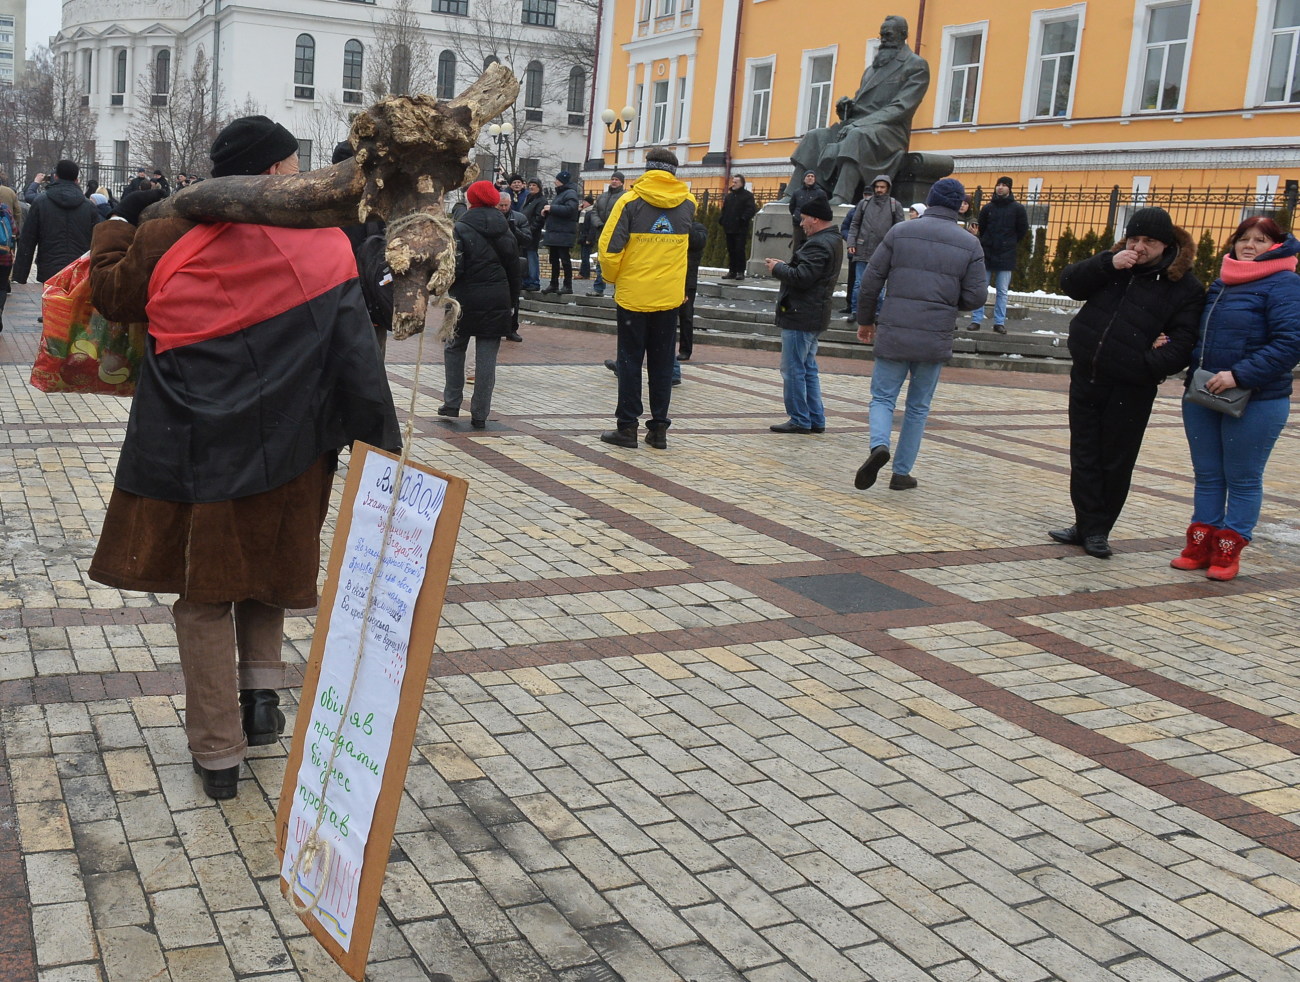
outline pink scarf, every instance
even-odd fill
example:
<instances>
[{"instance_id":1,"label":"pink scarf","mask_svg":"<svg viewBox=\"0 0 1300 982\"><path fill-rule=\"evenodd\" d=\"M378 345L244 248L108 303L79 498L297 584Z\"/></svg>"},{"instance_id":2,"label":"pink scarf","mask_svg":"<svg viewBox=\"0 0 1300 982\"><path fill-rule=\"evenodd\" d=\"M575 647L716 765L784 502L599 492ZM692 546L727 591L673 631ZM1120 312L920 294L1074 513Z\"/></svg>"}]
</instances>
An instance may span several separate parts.
<instances>
[{"instance_id":1,"label":"pink scarf","mask_svg":"<svg viewBox=\"0 0 1300 982\"><path fill-rule=\"evenodd\" d=\"M1286 271L1295 272L1297 268L1297 257L1293 255L1259 261L1240 261L1230 255L1224 255L1221 266L1220 279L1227 285L1234 285L1254 281L1276 273Z\"/></svg>"}]
</instances>

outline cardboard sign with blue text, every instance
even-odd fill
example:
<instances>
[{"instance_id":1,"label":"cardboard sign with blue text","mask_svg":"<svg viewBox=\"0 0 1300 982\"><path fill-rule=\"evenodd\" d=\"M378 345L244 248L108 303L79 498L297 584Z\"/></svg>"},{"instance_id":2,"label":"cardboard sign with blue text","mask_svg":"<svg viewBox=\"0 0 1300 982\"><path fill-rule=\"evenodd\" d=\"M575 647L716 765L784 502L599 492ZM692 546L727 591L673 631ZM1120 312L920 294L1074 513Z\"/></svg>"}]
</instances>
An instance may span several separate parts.
<instances>
[{"instance_id":1,"label":"cardboard sign with blue text","mask_svg":"<svg viewBox=\"0 0 1300 982\"><path fill-rule=\"evenodd\" d=\"M277 816L277 840L283 893L312 908L302 918L325 948L354 980L363 978L391 841L467 490L466 482L408 462L399 475L397 458L359 443L354 448L341 506ZM327 845L328 862L298 863L300 852L311 834Z\"/></svg>"}]
</instances>

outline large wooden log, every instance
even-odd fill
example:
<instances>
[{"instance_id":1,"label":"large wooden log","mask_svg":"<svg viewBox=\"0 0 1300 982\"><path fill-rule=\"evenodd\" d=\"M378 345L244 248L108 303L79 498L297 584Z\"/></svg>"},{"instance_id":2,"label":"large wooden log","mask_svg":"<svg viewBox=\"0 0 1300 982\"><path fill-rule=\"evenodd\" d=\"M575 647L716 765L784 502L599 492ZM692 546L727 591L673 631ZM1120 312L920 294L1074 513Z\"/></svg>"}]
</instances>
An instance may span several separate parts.
<instances>
[{"instance_id":1,"label":"large wooden log","mask_svg":"<svg viewBox=\"0 0 1300 982\"><path fill-rule=\"evenodd\" d=\"M468 157L482 127L515 101L520 85L507 67L493 63L464 93L448 103L423 95L385 98L354 118L349 138L357 156L338 164L299 175L217 177L186 188L145 210L143 221L173 215L201 222L231 221L301 228L328 227L352 224L377 216L388 223L387 259L394 272L394 337L399 340L423 330L430 294L444 296L455 278L452 224L444 209L444 194L476 178L477 168Z\"/></svg>"}]
</instances>

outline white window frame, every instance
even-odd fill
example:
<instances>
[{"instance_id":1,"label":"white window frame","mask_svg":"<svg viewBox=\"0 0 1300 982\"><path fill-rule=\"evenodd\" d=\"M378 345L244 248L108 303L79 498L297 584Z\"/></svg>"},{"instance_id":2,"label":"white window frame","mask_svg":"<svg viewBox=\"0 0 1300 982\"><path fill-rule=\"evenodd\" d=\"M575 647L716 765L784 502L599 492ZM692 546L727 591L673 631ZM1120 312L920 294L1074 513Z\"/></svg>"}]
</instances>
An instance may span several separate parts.
<instances>
[{"instance_id":1,"label":"white window frame","mask_svg":"<svg viewBox=\"0 0 1300 982\"><path fill-rule=\"evenodd\" d=\"M815 49L805 49L803 53L797 115L796 135L801 136L810 129L824 127L835 121L833 115L835 96L835 77L838 64L838 44ZM829 82L825 83L827 99L825 118L817 127L810 127L808 121L814 94L812 87L812 63L815 58L831 57L831 73Z\"/></svg>"},{"instance_id":2,"label":"white window frame","mask_svg":"<svg viewBox=\"0 0 1300 982\"><path fill-rule=\"evenodd\" d=\"M1276 196L1280 181L1280 175L1258 175L1256 179L1256 206L1260 208L1267 208L1271 205Z\"/></svg>"},{"instance_id":3,"label":"white window frame","mask_svg":"<svg viewBox=\"0 0 1300 982\"><path fill-rule=\"evenodd\" d=\"M978 126L980 98L985 74L989 28L989 20L958 25L948 25L943 28L941 44L941 68L939 76L940 88L934 111L934 127ZM949 122L947 116L952 88L953 56L956 39L974 34L980 34L980 57L977 82L970 121Z\"/></svg>"},{"instance_id":4,"label":"white window frame","mask_svg":"<svg viewBox=\"0 0 1300 982\"><path fill-rule=\"evenodd\" d=\"M1138 175L1133 177L1131 187L1133 208L1145 207L1150 193L1152 178L1148 175Z\"/></svg>"},{"instance_id":5,"label":"white window frame","mask_svg":"<svg viewBox=\"0 0 1300 982\"><path fill-rule=\"evenodd\" d=\"M1129 115L1147 115L1182 112L1184 108L1190 67L1195 49L1195 36L1200 0L1190 0L1189 24L1186 42L1187 47L1180 84L1178 107L1171 109L1145 109L1140 108L1146 64L1145 51L1151 11L1155 8L1173 6L1189 2L1189 0L1135 0L1132 37L1124 101L1125 113Z\"/></svg>"},{"instance_id":6,"label":"white window frame","mask_svg":"<svg viewBox=\"0 0 1300 982\"><path fill-rule=\"evenodd\" d=\"M1029 47L1021 111L1021 121L1036 119L1071 119L1074 113L1074 100L1079 79L1080 55L1085 24L1086 2L1079 2L1066 7L1038 10L1031 13ZM1036 113L1038 91L1042 66L1042 46L1044 30L1048 25L1077 18L1077 30L1074 54L1074 64L1065 116L1041 116Z\"/></svg>"},{"instance_id":7,"label":"white window frame","mask_svg":"<svg viewBox=\"0 0 1300 982\"><path fill-rule=\"evenodd\" d=\"M775 76L776 54L745 60L745 87L742 105L742 139L770 140L772 102L772 96L775 89ZM769 86L767 90L764 132L760 134L753 132L751 125L753 102L755 91L753 85L755 68L770 67Z\"/></svg>"},{"instance_id":8,"label":"white window frame","mask_svg":"<svg viewBox=\"0 0 1300 982\"><path fill-rule=\"evenodd\" d=\"M676 117L675 138L678 143L686 143L687 135L687 102L688 80L687 75L677 76L676 97Z\"/></svg>"},{"instance_id":9,"label":"white window frame","mask_svg":"<svg viewBox=\"0 0 1300 982\"><path fill-rule=\"evenodd\" d=\"M110 67L110 107L125 107L126 93L130 83L130 51L126 48L115 48L111 50ZM120 80L118 74L119 60L123 63L124 68Z\"/></svg>"},{"instance_id":10,"label":"white window frame","mask_svg":"<svg viewBox=\"0 0 1300 982\"><path fill-rule=\"evenodd\" d=\"M1279 101L1267 101L1267 91L1272 47L1273 21L1278 0L1257 0L1256 26L1249 67L1244 105L1248 107L1263 106L1295 106L1297 102ZM1300 50L1294 56L1300 62Z\"/></svg>"},{"instance_id":11,"label":"white window frame","mask_svg":"<svg viewBox=\"0 0 1300 982\"><path fill-rule=\"evenodd\" d=\"M641 146L646 145L649 126L648 115L645 111L645 94L647 86L645 82L637 82L634 87L634 98L631 104L636 111L635 122L635 140L631 141L634 145ZM647 77L650 70L650 64L643 64L643 78Z\"/></svg>"},{"instance_id":12,"label":"white window frame","mask_svg":"<svg viewBox=\"0 0 1300 982\"><path fill-rule=\"evenodd\" d=\"M651 93L651 120L648 140L651 144L658 145L667 141L669 132L669 110L671 95L671 88L670 79L656 79L652 84Z\"/></svg>"}]
</instances>

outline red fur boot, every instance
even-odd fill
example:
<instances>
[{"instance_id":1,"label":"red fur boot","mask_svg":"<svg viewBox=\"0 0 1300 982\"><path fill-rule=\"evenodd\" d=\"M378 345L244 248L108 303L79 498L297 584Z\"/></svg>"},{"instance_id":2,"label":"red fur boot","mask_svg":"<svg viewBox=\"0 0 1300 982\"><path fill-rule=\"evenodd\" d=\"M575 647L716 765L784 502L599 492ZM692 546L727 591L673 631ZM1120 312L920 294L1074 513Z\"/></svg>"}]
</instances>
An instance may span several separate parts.
<instances>
[{"instance_id":1,"label":"red fur boot","mask_svg":"<svg viewBox=\"0 0 1300 982\"><path fill-rule=\"evenodd\" d=\"M1186 545L1180 555L1171 561L1171 567L1181 570L1194 570L1205 569L1211 565L1211 555L1214 535L1218 530L1213 526L1203 523L1191 523L1186 532Z\"/></svg>"},{"instance_id":2,"label":"red fur boot","mask_svg":"<svg viewBox=\"0 0 1300 982\"><path fill-rule=\"evenodd\" d=\"M1213 550L1207 574L1207 578L1224 581L1234 578L1238 572L1241 552L1249 542L1244 537L1229 529L1216 530L1213 536Z\"/></svg>"}]
</instances>

